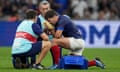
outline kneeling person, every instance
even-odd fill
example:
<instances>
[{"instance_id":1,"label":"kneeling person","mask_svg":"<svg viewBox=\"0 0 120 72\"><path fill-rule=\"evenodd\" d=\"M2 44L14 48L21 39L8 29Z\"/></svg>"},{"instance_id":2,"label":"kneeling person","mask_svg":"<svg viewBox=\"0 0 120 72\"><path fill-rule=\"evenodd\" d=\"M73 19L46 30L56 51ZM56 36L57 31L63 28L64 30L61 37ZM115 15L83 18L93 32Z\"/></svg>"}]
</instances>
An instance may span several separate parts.
<instances>
[{"instance_id":1,"label":"kneeling person","mask_svg":"<svg viewBox=\"0 0 120 72\"><path fill-rule=\"evenodd\" d=\"M47 35L43 32L42 31L38 25L38 24L35 23L37 19L37 14L33 9L32 11L31 9L27 11L26 14L26 19L21 22L17 29L16 34L12 48L12 50L13 64L14 68L24 68L28 67L27 57L31 57L37 55L38 53L38 57L34 65L33 64L33 68L39 69L43 69L44 68L41 64L41 62L46 55L50 49L51 47L51 43L47 40L49 40ZM40 37L41 37L41 41L38 41L37 43L37 38Z\"/></svg>"},{"instance_id":2,"label":"kneeling person","mask_svg":"<svg viewBox=\"0 0 120 72\"><path fill-rule=\"evenodd\" d=\"M52 44L54 45L58 45L62 47L70 50L71 54L80 55L82 55L82 51L83 53L85 43L82 37L82 36L77 28L72 22L70 19L71 18L65 17L67 16L58 15L55 11L51 10L47 12L45 16L46 20L47 20L52 24L55 26L55 30L54 39L51 41L53 41Z\"/></svg>"},{"instance_id":3,"label":"kneeling person","mask_svg":"<svg viewBox=\"0 0 120 72\"><path fill-rule=\"evenodd\" d=\"M54 39L52 41L52 46L56 46L57 45L67 49L70 50L70 54L73 55L75 55L82 56L82 52L83 52L85 46L85 42L82 37L82 36L77 28L70 19L71 18L69 18L65 16L59 15L53 10L49 10L46 14L45 16L46 20L47 20L52 24L55 26L55 33L52 35L54 35ZM103 69L105 68L105 66L99 58L95 58L95 60L91 61L88 62L88 66L90 67L91 66L95 66L99 67Z\"/></svg>"}]
</instances>

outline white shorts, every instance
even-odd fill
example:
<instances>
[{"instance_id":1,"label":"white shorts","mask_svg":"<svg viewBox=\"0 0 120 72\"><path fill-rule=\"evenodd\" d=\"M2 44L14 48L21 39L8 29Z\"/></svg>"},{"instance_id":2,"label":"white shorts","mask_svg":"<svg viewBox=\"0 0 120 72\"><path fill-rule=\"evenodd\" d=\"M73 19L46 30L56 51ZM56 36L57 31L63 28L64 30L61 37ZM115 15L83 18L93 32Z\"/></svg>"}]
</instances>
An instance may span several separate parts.
<instances>
[{"instance_id":1,"label":"white shorts","mask_svg":"<svg viewBox=\"0 0 120 72\"><path fill-rule=\"evenodd\" d=\"M78 39L71 37L73 38L69 38L70 44L70 50L71 48L70 53L77 55L82 55L82 53L84 49L85 45L85 41L82 39Z\"/></svg>"}]
</instances>

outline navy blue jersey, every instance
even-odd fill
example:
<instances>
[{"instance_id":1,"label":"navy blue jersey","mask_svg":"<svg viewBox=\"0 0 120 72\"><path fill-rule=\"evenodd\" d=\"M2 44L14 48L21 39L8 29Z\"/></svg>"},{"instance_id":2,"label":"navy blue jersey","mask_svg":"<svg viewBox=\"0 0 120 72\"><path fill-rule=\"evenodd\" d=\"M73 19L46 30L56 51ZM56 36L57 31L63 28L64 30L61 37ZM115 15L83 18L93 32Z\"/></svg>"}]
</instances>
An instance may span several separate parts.
<instances>
[{"instance_id":1,"label":"navy blue jersey","mask_svg":"<svg viewBox=\"0 0 120 72\"><path fill-rule=\"evenodd\" d=\"M59 18L57 24L55 26L55 30L62 30L63 31L62 35L65 37L72 37L77 38L81 38L81 36L82 36L77 28L70 19L71 18L69 18L65 16L59 16Z\"/></svg>"},{"instance_id":2,"label":"navy blue jersey","mask_svg":"<svg viewBox=\"0 0 120 72\"><path fill-rule=\"evenodd\" d=\"M43 32L39 25L37 24L33 24L32 27L33 31L36 35L40 36Z\"/></svg>"}]
</instances>

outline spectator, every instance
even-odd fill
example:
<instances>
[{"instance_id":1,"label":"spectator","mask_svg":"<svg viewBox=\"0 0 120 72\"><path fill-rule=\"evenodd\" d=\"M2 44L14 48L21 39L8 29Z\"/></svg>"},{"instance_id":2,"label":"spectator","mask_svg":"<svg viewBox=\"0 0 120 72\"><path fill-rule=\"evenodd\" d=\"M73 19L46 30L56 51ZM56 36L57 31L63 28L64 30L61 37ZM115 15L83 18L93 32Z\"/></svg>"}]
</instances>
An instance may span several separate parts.
<instances>
[{"instance_id":1,"label":"spectator","mask_svg":"<svg viewBox=\"0 0 120 72\"><path fill-rule=\"evenodd\" d=\"M78 19L76 20L80 19L80 17L78 13L74 13L73 15L73 19Z\"/></svg>"},{"instance_id":2,"label":"spectator","mask_svg":"<svg viewBox=\"0 0 120 72\"><path fill-rule=\"evenodd\" d=\"M35 10L37 6L37 5L32 2L35 0L27 0L27 5L29 9L34 9Z\"/></svg>"},{"instance_id":3,"label":"spectator","mask_svg":"<svg viewBox=\"0 0 120 72\"><path fill-rule=\"evenodd\" d=\"M104 10L104 8L108 7L106 8L110 9L110 1L106 0L98 0L98 11Z\"/></svg>"},{"instance_id":4,"label":"spectator","mask_svg":"<svg viewBox=\"0 0 120 72\"><path fill-rule=\"evenodd\" d=\"M97 9L97 0L87 0L87 3L90 8L94 8L92 9L95 10Z\"/></svg>"},{"instance_id":5,"label":"spectator","mask_svg":"<svg viewBox=\"0 0 120 72\"><path fill-rule=\"evenodd\" d=\"M115 0L112 4L111 9L112 7L112 11L113 9L117 14L119 17L120 19L120 5L119 7L120 3L120 0Z\"/></svg>"},{"instance_id":6,"label":"spectator","mask_svg":"<svg viewBox=\"0 0 120 72\"><path fill-rule=\"evenodd\" d=\"M116 12L112 10L110 12L110 16L108 20L119 20L119 18Z\"/></svg>"},{"instance_id":7,"label":"spectator","mask_svg":"<svg viewBox=\"0 0 120 72\"><path fill-rule=\"evenodd\" d=\"M5 3L3 7L3 13L6 15L10 15L12 12L12 3L11 5L10 1L6 0L8 1L5 1Z\"/></svg>"},{"instance_id":8,"label":"spectator","mask_svg":"<svg viewBox=\"0 0 120 72\"><path fill-rule=\"evenodd\" d=\"M105 20L105 12L101 10L100 12L99 10L98 19L99 20Z\"/></svg>"},{"instance_id":9,"label":"spectator","mask_svg":"<svg viewBox=\"0 0 120 72\"><path fill-rule=\"evenodd\" d=\"M81 18L84 16L84 11L87 7L88 9L88 6L85 0L78 0L75 2L72 2L77 4L74 5L73 3L74 8L73 9L73 14L77 13ZM76 0L74 0L74 1L75 1ZM78 4L77 2L78 1Z\"/></svg>"},{"instance_id":10,"label":"spectator","mask_svg":"<svg viewBox=\"0 0 120 72\"><path fill-rule=\"evenodd\" d=\"M103 10L105 14L105 20L108 20L110 16L110 9L109 11L108 7L105 7Z\"/></svg>"},{"instance_id":11,"label":"spectator","mask_svg":"<svg viewBox=\"0 0 120 72\"><path fill-rule=\"evenodd\" d=\"M19 16L20 14L20 20L23 20L25 17L25 13L28 9L27 5L22 6L18 11Z\"/></svg>"},{"instance_id":12,"label":"spectator","mask_svg":"<svg viewBox=\"0 0 120 72\"><path fill-rule=\"evenodd\" d=\"M69 1L70 0L56 0L54 1L58 4L60 4L60 8L57 9L57 11L61 14L65 13L67 11L69 4L68 5Z\"/></svg>"},{"instance_id":13,"label":"spectator","mask_svg":"<svg viewBox=\"0 0 120 72\"><path fill-rule=\"evenodd\" d=\"M100 18L100 19L102 18L106 20L109 20L114 19L112 20L120 19L120 10L119 3L120 5L120 0L48 0L51 4L52 9L56 10L57 11L61 14L66 14L70 16L71 18L75 19L96 20ZM13 14L15 15L16 13L19 14L20 18L19 18L20 20L24 19L26 10L30 8L31 9L36 9L36 6L39 1L42 1L40 0L0 0L0 20L8 20L9 17L13 16ZM101 17L102 14L106 15L103 17ZM86 10L87 9L89 10Z\"/></svg>"},{"instance_id":14,"label":"spectator","mask_svg":"<svg viewBox=\"0 0 120 72\"><path fill-rule=\"evenodd\" d=\"M50 2L51 6L51 8L57 11L60 7L61 9L61 4L55 2L55 0L47 0Z\"/></svg>"},{"instance_id":15,"label":"spectator","mask_svg":"<svg viewBox=\"0 0 120 72\"><path fill-rule=\"evenodd\" d=\"M16 5L12 5L11 11L12 9L12 14L14 14L18 13L18 7Z\"/></svg>"},{"instance_id":16,"label":"spectator","mask_svg":"<svg viewBox=\"0 0 120 72\"><path fill-rule=\"evenodd\" d=\"M19 20L19 16L16 12L15 14L12 14L8 19L9 22L14 22Z\"/></svg>"},{"instance_id":17,"label":"spectator","mask_svg":"<svg viewBox=\"0 0 120 72\"><path fill-rule=\"evenodd\" d=\"M3 17L2 6L0 6L0 18Z\"/></svg>"},{"instance_id":18,"label":"spectator","mask_svg":"<svg viewBox=\"0 0 120 72\"><path fill-rule=\"evenodd\" d=\"M92 18L91 17L91 13L89 9L85 9L84 11L84 15L83 19L86 20L91 20Z\"/></svg>"}]
</instances>

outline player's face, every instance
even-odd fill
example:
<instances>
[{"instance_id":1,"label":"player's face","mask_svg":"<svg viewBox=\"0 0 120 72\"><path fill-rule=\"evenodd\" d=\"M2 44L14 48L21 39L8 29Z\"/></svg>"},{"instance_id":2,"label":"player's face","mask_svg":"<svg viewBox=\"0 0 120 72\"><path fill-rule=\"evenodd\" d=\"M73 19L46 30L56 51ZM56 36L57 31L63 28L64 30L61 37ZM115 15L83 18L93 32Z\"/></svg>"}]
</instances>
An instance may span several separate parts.
<instances>
[{"instance_id":1,"label":"player's face","mask_svg":"<svg viewBox=\"0 0 120 72\"><path fill-rule=\"evenodd\" d=\"M58 17L56 16L51 17L53 18L48 18L48 22L49 22L54 25L57 23Z\"/></svg>"},{"instance_id":2,"label":"player's face","mask_svg":"<svg viewBox=\"0 0 120 72\"><path fill-rule=\"evenodd\" d=\"M50 5L48 4L43 4L45 5L40 5L39 8L39 10L43 16L44 16L47 11L50 10Z\"/></svg>"}]
</instances>

